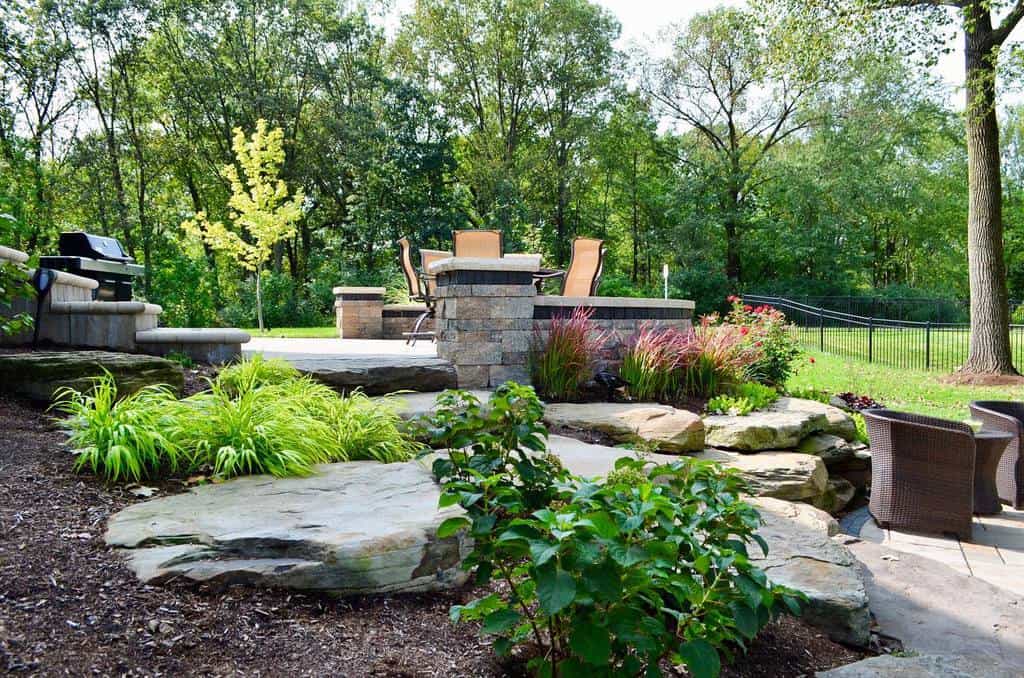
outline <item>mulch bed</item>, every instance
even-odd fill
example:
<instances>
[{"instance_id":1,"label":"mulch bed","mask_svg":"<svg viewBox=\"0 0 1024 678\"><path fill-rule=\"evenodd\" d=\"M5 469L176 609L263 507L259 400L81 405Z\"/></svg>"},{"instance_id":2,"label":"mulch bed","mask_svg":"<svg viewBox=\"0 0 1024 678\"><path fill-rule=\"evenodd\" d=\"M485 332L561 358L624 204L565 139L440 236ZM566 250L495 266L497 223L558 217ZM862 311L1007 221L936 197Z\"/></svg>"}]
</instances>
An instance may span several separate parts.
<instances>
[{"instance_id":1,"label":"mulch bed","mask_svg":"<svg viewBox=\"0 0 1024 678\"><path fill-rule=\"evenodd\" d=\"M472 625L454 626L448 619L449 606L470 600L473 592L346 599L249 588L196 587L183 584L160 587L142 586L101 539L108 516L138 499L125 489L72 473L62 434L40 408L0 397L0 671L43 675L84 674L158 675L162 674L399 676L521 676L521 666L498 661ZM752 645L748 654L723 672L728 677L801 676L862 658L862 654L826 640L821 633L793 619L783 619L769 626ZM159 495L179 490L181 483L160 484Z\"/></svg>"}]
</instances>

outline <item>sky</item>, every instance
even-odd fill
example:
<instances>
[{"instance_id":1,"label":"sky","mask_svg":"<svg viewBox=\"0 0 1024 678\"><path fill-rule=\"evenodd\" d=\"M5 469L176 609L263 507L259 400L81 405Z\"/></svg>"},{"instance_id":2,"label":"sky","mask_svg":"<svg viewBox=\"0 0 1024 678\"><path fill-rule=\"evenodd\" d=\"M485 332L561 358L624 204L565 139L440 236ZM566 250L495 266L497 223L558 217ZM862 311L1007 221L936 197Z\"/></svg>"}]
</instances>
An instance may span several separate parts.
<instances>
[{"instance_id":1,"label":"sky","mask_svg":"<svg viewBox=\"0 0 1024 678\"><path fill-rule=\"evenodd\" d=\"M617 17L622 26L622 35L618 46L624 48L634 44L649 45L656 40L660 29L672 23L684 23L693 16L719 6L745 6L745 0L593 0L598 4L604 6ZM952 46L955 50L941 57L935 72L950 87L951 93L963 83L963 59L961 46L958 39ZM395 0L394 10L395 14L410 11L415 0ZM962 97L957 94L951 101L958 105Z\"/></svg>"}]
</instances>

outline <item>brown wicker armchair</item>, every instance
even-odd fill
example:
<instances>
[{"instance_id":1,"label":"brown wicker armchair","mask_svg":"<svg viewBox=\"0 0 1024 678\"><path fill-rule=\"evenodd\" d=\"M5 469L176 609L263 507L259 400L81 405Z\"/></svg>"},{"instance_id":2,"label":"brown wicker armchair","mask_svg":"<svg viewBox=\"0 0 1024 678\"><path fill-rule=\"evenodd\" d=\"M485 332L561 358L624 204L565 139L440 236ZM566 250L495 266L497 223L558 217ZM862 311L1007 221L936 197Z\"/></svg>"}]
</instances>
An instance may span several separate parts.
<instances>
[{"instance_id":1,"label":"brown wicker armchair","mask_svg":"<svg viewBox=\"0 0 1024 678\"><path fill-rule=\"evenodd\" d=\"M881 409L863 411L869 437L872 457L872 477L869 511L883 528L894 527L927 532L952 532L968 542L971 538L974 486L975 442L972 429L966 424L914 414Z\"/></svg>"},{"instance_id":2,"label":"brown wicker armchair","mask_svg":"<svg viewBox=\"0 0 1024 678\"><path fill-rule=\"evenodd\" d=\"M1002 501L1010 504L1016 509L1024 508L1024 461L1021 457L1021 438L1024 433L1024 403L1008 401L975 401L970 403L970 410L974 418L983 422L985 427L1013 434L1014 438L1008 445L1000 460L996 476L996 483L999 497Z\"/></svg>"}]
</instances>

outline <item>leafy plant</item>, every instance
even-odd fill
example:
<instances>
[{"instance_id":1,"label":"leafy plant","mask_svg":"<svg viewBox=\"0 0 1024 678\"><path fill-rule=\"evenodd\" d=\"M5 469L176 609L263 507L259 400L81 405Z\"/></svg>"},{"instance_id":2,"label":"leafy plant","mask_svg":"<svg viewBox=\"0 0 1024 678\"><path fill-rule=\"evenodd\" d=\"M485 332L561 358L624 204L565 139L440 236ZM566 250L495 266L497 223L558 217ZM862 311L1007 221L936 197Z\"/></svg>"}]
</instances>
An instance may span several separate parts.
<instances>
[{"instance_id":1,"label":"leafy plant","mask_svg":"<svg viewBox=\"0 0 1024 678\"><path fill-rule=\"evenodd\" d=\"M859 411L849 412L848 414L854 422L856 427L856 437L857 441L866 445L870 444L870 440L867 432L866 423L862 414Z\"/></svg>"},{"instance_id":2,"label":"leafy plant","mask_svg":"<svg viewBox=\"0 0 1024 678\"><path fill-rule=\"evenodd\" d=\"M333 435L333 441L329 453L331 461L373 460L386 463L410 460L423 447L403 431L403 422L393 407L382 401L375 401L358 391L341 396L327 387L317 384L309 384L312 392L304 396L305 407L316 418L329 426Z\"/></svg>"},{"instance_id":3,"label":"leafy plant","mask_svg":"<svg viewBox=\"0 0 1024 678\"><path fill-rule=\"evenodd\" d=\"M576 307L569 317L555 317L551 319L549 332L535 327L528 354L528 364L533 384L544 397L554 401L572 400L578 398L582 387L593 375L595 362L608 337L607 333L599 330L592 320L593 308Z\"/></svg>"},{"instance_id":4,"label":"leafy plant","mask_svg":"<svg viewBox=\"0 0 1024 678\"><path fill-rule=\"evenodd\" d=\"M749 398L725 394L721 394L708 401L707 406L708 413L715 414L737 416L746 416L756 409L755 405Z\"/></svg>"},{"instance_id":5,"label":"leafy plant","mask_svg":"<svg viewBox=\"0 0 1024 678\"><path fill-rule=\"evenodd\" d=\"M717 396L709 401L707 407L708 411L715 414L746 415L753 411L764 409L774 403L779 397L775 389L756 382L743 382L730 388L730 393Z\"/></svg>"},{"instance_id":6,"label":"leafy plant","mask_svg":"<svg viewBox=\"0 0 1024 678\"><path fill-rule=\"evenodd\" d=\"M298 379L300 375L299 371L285 360L277 358L266 359L259 353L250 358L245 358L238 362L222 369L218 374L215 381L229 395L236 396L242 393L262 386L279 385Z\"/></svg>"},{"instance_id":7,"label":"leafy plant","mask_svg":"<svg viewBox=\"0 0 1024 678\"><path fill-rule=\"evenodd\" d=\"M182 367L188 369L193 368L195 364L192 358L188 354L181 352L173 351L168 353L164 356L166 359L176 363Z\"/></svg>"},{"instance_id":8,"label":"leafy plant","mask_svg":"<svg viewBox=\"0 0 1024 678\"><path fill-rule=\"evenodd\" d=\"M817 401L826 404L831 403L831 394L827 391L811 387L806 388L787 389L788 395L794 398Z\"/></svg>"},{"instance_id":9,"label":"leafy plant","mask_svg":"<svg viewBox=\"0 0 1024 678\"><path fill-rule=\"evenodd\" d=\"M802 594L772 584L751 561L746 547L751 540L767 548L755 531L760 523L758 513L738 499L745 485L736 472L705 461L683 458L673 464L650 467L641 459L620 458L604 483L571 476L545 449L542 406L531 389L511 383L498 388L486 409L467 392L450 392L442 396L431 424L435 444L451 450L449 457L436 459L433 469L444 485L440 506L461 505L467 514L444 521L437 532L441 539L468 528L475 544L464 565L475 569L479 585L496 578L506 584L499 591L451 609L453 620L479 620L501 655L522 644L539 648L529 665L537 675L659 675L658 663L667 657L696 676L715 676L735 648L743 648L776 613L800 611Z\"/></svg>"},{"instance_id":10,"label":"leafy plant","mask_svg":"<svg viewBox=\"0 0 1024 678\"><path fill-rule=\"evenodd\" d=\"M725 320L726 324L738 327L748 343L758 350L758 358L750 367L750 375L765 384L782 387L793 372L796 361L802 353L794 327L788 323L784 313L768 305L752 306L744 304L740 298L731 295L727 300L733 305Z\"/></svg>"},{"instance_id":11,"label":"leafy plant","mask_svg":"<svg viewBox=\"0 0 1024 678\"><path fill-rule=\"evenodd\" d=\"M119 397L116 381L110 373L106 372L93 381L91 389L84 393L65 387L55 393L55 409L70 416L57 422L69 433L68 443L76 455L74 466L76 470L87 468L97 475L112 481L149 479L180 468L187 470L194 464L191 456L175 437L173 423L183 411L174 393L166 386L147 386L132 394Z\"/></svg>"},{"instance_id":12,"label":"leafy plant","mask_svg":"<svg viewBox=\"0 0 1024 678\"><path fill-rule=\"evenodd\" d=\"M8 260L0 259L0 337L16 334L33 326L33 317L27 313L11 313L9 309L16 299L31 299L34 295L34 291L29 282L28 270L23 264ZM8 215L0 215L1 218Z\"/></svg>"}]
</instances>

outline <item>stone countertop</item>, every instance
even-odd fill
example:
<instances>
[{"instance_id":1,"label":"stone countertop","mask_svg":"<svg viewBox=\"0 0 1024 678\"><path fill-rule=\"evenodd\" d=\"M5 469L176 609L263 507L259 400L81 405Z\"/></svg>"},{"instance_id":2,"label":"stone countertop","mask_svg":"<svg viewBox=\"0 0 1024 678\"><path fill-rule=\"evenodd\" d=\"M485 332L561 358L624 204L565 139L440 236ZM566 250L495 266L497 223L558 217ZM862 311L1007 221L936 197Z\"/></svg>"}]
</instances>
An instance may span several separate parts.
<instances>
[{"instance_id":1,"label":"stone countertop","mask_svg":"<svg viewBox=\"0 0 1024 678\"><path fill-rule=\"evenodd\" d=\"M527 272L536 272L540 270L541 259L540 255L518 255L499 258L456 257L445 258L432 263L427 270L432 275L438 275L446 272L458 270L492 271Z\"/></svg>"},{"instance_id":2,"label":"stone countertop","mask_svg":"<svg viewBox=\"0 0 1024 678\"><path fill-rule=\"evenodd\" d=\"M340 286L338 287L334 287L332 291L334 295L347 294L373 294L384 295L387 289L383 287L353 286Z\"/></svg>"},{"instance_id":3,"label":"stone countertop","mask_svg":"<svg viewBox=\"0 0 1024 678\"><path fill-rule=\"evenodd\" d=\"M566 307L588 306L595 307L644 308L680 308L692 310L695 306L695 302L691 300L624 297L606 297L598 296L578 297L556 296L536 296L535 305Z\"/></svg>"}]
</instances>

